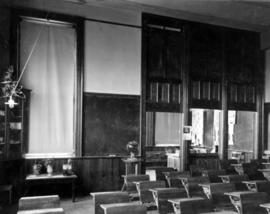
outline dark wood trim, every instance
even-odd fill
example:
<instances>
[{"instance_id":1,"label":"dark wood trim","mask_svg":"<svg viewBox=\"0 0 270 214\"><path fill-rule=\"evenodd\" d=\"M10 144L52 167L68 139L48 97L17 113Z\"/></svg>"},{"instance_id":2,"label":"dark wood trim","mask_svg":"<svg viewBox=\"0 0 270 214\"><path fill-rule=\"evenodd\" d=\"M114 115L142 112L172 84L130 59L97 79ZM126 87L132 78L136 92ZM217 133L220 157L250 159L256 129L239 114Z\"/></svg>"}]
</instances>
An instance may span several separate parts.
<instances>
[{"instance_id":1,"label":"dark wood trim","mask_svg":"<svg viewBox=\"0 0 270 214\"><path fill-rule=\"evenodd\" d=\"M93 159L120 159L130 157L128 156L79 156L77 157L56 157L52 159L55 160L65 160L69 159L76 160ZM46 159L47 158L41 157L38 157L34 158L22 158L22 160L42 160L42 161ZM136 156L137 158L141 158L141 156Z\"/></svg>"},{"instance_id":2,"label":"dark wood trim","mask_svg":"<svg viewBox=\"0 0 270 214\"><path fill-rule=\"evenodd\" d=\"M84 80L84 20L82 19L77 19L77 29L76 27L77 33L77 65L76 84L75 104L74 115L77 115L74 119L75 127L75 152L76 156L82 156L82 131L83 111L83 94L84 84L83 86Z\"/></svg>"},{"instance_id":3,"label":"dark wood trim","mask_svg":"<svg viewBox=\"0 0 270 214\"><path fill-rule=\"evenodd\" d=\"M224 62L226 61L225 58L226 58L225 47L226 46L225 41L225 33L223 33L223 42L222 46L224 51L223 52L223 57L222 55L223 60L221 88L221 108L222 112L221 123L220 123L222 127L220 127L221 132L220 137L221 140L220 145L218 151L220 159L224 159L222 160L228 159L228 102L228 93L227 95L228 89L228 85L226 71L226 66Z\"/></svg>"},{"instance_id":4,"label":"dark wood trim","mask_svg":"<svg viewBox=\"0 0 270 214\"><path fill-rule=\"evenodd\" d=\"M115 25L126 27L136 28L140 29L142 28L141 26L126 24L121 23L117 22L106 21L102 20L87 18L84 19L87 21L96 22L101 23Z\"/></svg>"},{"instance_id":5,"label":"dark wood trim","mask_svg":"<svg viewBox=\"0 0 270 214\"><path fill-rule=\"evenodd\" d=\"M144 15L142 15L142 33L141 52L141 93L140 112L140 142L140 149L141 153L140 153L143 158L143 160L146 156L146 152L145 148L146 144L146 97L147 85L146 87L147 81L147 45L146 47L147 42L148 32L145 28L146 23L144 19ZM141 173L145 173L146 164L145 163L145 159L141 164Z\"/></svg>"},{"instance_id":6,"label":"dark wood trim","mask_svg":"<svg viewBox=\"0 0 270 214\"><path fill-rule=\"evenodd\" d=\"M10 55L12 60L11 62L14 66L16 68L17 76L19 75L20 61L20 51L19 47L20 35L19 24L23 16L54 20L71 23L75 29L77 34L77 40L76 38L77 46L77 67L75 88L74 99L74 116L75 136L74 138L75 152L77 156L81 156L82 140L82 118L83 86L84 62L84 19L78 16L72 16L55 13L38 10L31 10L23 8L16 9L12 8L11 11L12 22L11 29L10 41L12 45L11 48Z\"/></svg>"},{"instance_id":7,"label":"dark wood trim","mask_svg":"<svg viewBox=\"0 0 270 214\"><path fill-rule=\"evenodd\" d=\"M146 100L146 111L163 112L173 112L182 113L182 104L173 104L169 103L171 104L165 103L155 103L147 102Z\"/></svg>"},{"instance_id":8,"label":"dark wood trim","mask_svg":"<svg viewBox=\"0 0 270 214\"><path fill-rule=\"evenodd\" d=\"M83 92L84 95L89 96L99 96L115 98L127 98L138 99L138 100L140 99L140 95L136 95L124 94L119 94L105 93L89 92Z\"/></svg>"},{"instance_id":9,"label":"dark wood trim","mask_svg":"<svg viewBox=\"0 0 270 214\"><path fill-rule=\"evenodd\" d=\"M264 103L264 119L265 117L264 122L264 138L263 147L265 150L269 150L270 148L268 148L268 131L269 127L268 120L268 116L270 113L270 103L268 102L269 103Z\"/></svg>"},{"instance_id":10,"label":"dark wood trim","mask_svg":"<svg viewBox=\"0 0 270 214\"><path fill-rule=\"evenodd\" d=\"M262 78L258 78L257 81L257 86L259 89L257 93L257 98L258 96L257 103L257 113L258 111L257 120L257 125L258 123L257 132L257 139L258 137L257 144L257 158L260 159L262 158L263 152L266 148L264 145L265 140L264 139L265 130L264 127L264 122L266 119L264 113L264 105L263 105L265 98L264 90L265 82L265 52L260 50L258 54L259 61L258 59L259 67L259 71L261 74ZM258 34L258 39L260 42L260 38Z\"/></svg>"}]
</instances>

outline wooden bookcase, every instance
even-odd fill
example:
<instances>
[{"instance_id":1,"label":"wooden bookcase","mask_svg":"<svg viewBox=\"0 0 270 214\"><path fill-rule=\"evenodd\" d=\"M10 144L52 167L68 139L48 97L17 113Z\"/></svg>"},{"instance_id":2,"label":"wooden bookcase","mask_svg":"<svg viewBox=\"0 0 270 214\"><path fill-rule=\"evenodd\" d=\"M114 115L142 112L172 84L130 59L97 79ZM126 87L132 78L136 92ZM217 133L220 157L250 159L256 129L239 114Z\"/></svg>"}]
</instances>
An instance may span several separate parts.
<instances>
[{"instance_id":1,"label":"wooden bookcase","mask_svg":"<svg viewBox=\"0 0 270 214\"><path fill-rule=\"evenodd\" d=\"M29 96L30 92L25 90L26 98L15 98L15 100L18 104L13 107L15 108L8 108L10 107L4 103L7 102L8 98L0 98L0 160L13 160L22 158L22 155L25 151L27 145L26 143L28 140L29 105Z\"/></svg>"}]
</instances>

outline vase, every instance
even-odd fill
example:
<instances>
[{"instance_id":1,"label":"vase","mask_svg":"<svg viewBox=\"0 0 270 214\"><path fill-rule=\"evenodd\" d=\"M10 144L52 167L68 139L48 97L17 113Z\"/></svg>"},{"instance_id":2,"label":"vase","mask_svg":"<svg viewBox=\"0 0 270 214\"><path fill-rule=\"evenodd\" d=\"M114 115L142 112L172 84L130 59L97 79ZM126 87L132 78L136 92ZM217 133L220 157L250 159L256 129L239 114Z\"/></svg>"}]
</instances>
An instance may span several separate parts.
<instances>
[{"instance_id":1,"label":"vase","mask_svg":"<svg viewBox=\"0 0 270 214\"><path fill-rule=\"evenodd\" d=\"M48 175L50 175L51 176L53 172L53 169L51 165L47 165L47 171Z\"/></svg>"},{"instance_id":2,"label":"vase","mask_svg":"<svg viewBox=\"0 0 270 214\"><path fill-rule=\"evenodd\" d=\"M40 167L36 164L34 164L33 167L33 174L35 175L39 175L40 173Z\"/></svg>"}]
</instances>

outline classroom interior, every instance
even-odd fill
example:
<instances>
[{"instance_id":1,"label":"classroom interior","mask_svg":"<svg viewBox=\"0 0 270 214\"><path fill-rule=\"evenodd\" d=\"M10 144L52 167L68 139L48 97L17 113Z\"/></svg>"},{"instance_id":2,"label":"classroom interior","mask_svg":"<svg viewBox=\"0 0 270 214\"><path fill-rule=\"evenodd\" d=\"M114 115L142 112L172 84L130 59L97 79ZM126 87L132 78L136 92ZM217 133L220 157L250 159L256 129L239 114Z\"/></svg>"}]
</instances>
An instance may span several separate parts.
<instances>
[{"instance_id":1,"label":"classroom interior","mask_svg":"<svg viewBox=\"0 0 270 214\"><path fill-rule=\"evenodd\" d=\"M0 0L0 7L0 213L7 214L53 213L82 214L86 213L101 214L116 214L177 213L186 214L218 213L231 214L270 213L270 14L270 2L264 1L228 0L224 1L202 0L112 0Z\"/></svg>"}]
</instances>

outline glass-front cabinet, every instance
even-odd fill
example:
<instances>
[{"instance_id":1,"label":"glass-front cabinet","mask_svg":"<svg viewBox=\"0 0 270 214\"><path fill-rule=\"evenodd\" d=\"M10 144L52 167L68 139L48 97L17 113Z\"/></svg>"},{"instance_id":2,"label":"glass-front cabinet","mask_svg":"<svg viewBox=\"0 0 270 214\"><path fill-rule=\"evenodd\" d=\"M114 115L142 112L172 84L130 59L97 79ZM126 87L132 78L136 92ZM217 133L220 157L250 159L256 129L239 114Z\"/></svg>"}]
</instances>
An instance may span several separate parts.
<instances>
[{"instance_id":1,"label":"glass-front cabinet","mask_svg":"<svg viewBox=\"0 0 270 214\"><path fill-rule=\"evenodd\" d=\"M29 107L28 102L29 104L28 93L27 91L27 98L15 98L16 103L12 109L6 103L8 98L1 98L0 101L0 160L7 160L17 159L21 158L25 150L26 143L28 136L27 128Z\"/></svg>"}]
</instances>

